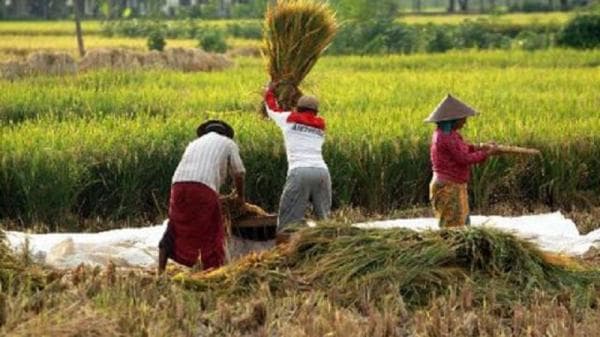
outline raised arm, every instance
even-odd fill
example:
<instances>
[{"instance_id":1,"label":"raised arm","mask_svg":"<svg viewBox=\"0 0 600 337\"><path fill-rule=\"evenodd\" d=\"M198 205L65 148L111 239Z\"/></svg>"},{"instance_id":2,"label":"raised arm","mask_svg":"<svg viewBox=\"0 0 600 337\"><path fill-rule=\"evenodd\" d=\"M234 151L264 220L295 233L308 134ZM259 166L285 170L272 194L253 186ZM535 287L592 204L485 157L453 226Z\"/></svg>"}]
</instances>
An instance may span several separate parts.
<instances>
[{"instance_id":1,"label":"raised arm","mask_svg":"<svg viewBox=\"0 0 600 337\"><path fill-rule=\"evenodd\" d=\"M271 85L265 90L265 95L264 97L266 110L269 117L270 118L275 121L278 126L283 126L288 117L290 112L283 111L278 104L276 96Z\"/></svg>"},{"instance_id":2,"label":"raised arm","mask_svg":"<svg viewBox=\"0 0 600 337\"><path fill-rule=\"evenodd\" d=\"M485 150L479 150L475 147L471 145L466 143L458 137L453 137L446 145L448 150L451 154L454 159L459 163L465 165L470 165L480 163L486 160L488 156L488 152Z\"/></svg>"}]
</instances>

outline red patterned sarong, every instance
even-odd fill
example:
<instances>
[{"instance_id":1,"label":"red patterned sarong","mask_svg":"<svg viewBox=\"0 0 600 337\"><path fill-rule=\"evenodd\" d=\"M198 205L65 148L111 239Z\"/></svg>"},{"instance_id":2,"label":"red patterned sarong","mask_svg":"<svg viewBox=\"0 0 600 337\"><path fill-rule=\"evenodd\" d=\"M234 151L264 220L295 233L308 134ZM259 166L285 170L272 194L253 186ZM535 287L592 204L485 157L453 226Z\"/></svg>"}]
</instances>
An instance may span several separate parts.
<instances>
[{"instance_id":1,"label":"red patterned sarong","mask_svg":"<svg viewBox=\"0 0 600 337\"><path fill-rule=\"evenodd\" d=\"M169 257L179 263L191 267L197 262L199 254L204 269L216 268L222 266L225 258L224 233L220 202L218 194L206 185L196 182L181 182L172 184L169 209L169 224L161 243L165 248Z\"/></svg>"}]
</instances>

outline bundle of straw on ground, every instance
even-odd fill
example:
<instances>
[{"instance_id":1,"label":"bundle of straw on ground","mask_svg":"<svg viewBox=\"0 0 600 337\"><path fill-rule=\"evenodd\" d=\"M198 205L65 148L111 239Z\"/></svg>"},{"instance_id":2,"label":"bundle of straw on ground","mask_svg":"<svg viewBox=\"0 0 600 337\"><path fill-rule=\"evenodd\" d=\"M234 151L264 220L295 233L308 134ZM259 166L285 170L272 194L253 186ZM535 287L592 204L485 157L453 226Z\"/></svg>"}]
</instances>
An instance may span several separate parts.
<instances>
[{"instance_id":1,"label":"bundle of straw on ground","mask_svg":"<svg viewBox=\"0 0 600 337\"><path fill-rule=\"evenodd\" d=\"M319 57L331 42L337 30L337 26L334 14L325 3L307 0L293 0L289 1L281 1L269 7L266 16L264 27L264 52L267 58L269 75L272 81L277 83L275 90L282 108L288 110L294 107L301 94L299 85L316 63Z\"/></svg>"},{"instance_id":2,"label":"bundle of straw on ground","mask_svg":"<svg viewBox=\"0 0 600 337\"><path fill-rule=\"evenodd\" d=\"M103 48L89 51L79 64L80 71L88 71L106 68L123 70L138 69L170 69L185 72L206 72L223 70L232 66L234 64L226 57L219 54L209 53L199 49L174 48L161 51L139 52L125 49L115 48Z\"/></svg>"},{"instance_id":3,"label":"bundle of straw on ground","mask_svg":"<svg viewBox=\"0 0 600 337\"><path fill-rule=\"evenodd\" d=\"M193 288L213 290L224 294L237 296L250 293L266 286L274 293L287 291L318 290L324 291L344 305L356 303L364 293L376 301L390 296L401 296L409 306L422 306L451 287L466 285L472 286L478 293L474 295L480 299L492 288L509 308L513 300L524 301L535 291L560 292L565 286L576 293L583 303L591 298L600 285L600 272L595 270L570 269L560 265L555 265L544 259L544 254L531 243L521 240L510 234L490 229L443 230L420 233L404 229L381 230L334 226L322 226L299 230L289 245L258 255L252 255L236 263L208 273L184 274L177 275L176 279Z\"/></svg>"},{"instance_id":4,"label":"bundle of straw on ground","mask_svg":"<svg viewBox=\"0 0 600 337\"><path fill-rule=\"evenodd\" d=\"M32 290L42 289L47 283L57 276L50 271L32 262L26 247L21 250L23 250L20 254L16 254L7 243L5 234L0 228L0 298L4 292L9 292L15 289L25 287Z\"/></svg>"},{"instance_id":5,"label":"bundle of straw on ground","mask_svg":"<svg viewBox=\"0 0 600 337\"><path fill-rule=\"evenodd\" d=\"M63 52L46 52L42 51L31 54L26 60L20 61L11 61L6 63L0 64L0 77L12 80L23 77L35 75L62 75L75 74L77 71L77 65L71 55Z\"/></svg>"}]
</instances>

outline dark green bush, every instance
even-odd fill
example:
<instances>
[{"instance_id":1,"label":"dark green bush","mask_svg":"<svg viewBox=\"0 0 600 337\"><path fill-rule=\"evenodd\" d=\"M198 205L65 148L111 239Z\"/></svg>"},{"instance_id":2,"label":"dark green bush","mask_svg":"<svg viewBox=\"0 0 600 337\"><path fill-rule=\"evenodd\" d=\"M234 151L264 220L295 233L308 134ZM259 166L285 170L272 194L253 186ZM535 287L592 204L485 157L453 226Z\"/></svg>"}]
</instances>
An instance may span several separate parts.
<instances>
[{"instance_id":1,"label":"dark green bush","mask_svg":"<svg viewBox=\"0 0 600 337\"><path fill-rule=\"evenodd\" d=\"M480 49L501 48L508 48L510 45L510 38L501 34L492 32L489 24L487 21L479 20L475 21L467 20L464 22L457 26L454 33L454 39L455 47L460 48L476 48Z\"/></svg>"},{"instance_id":2,"label":"dark green bush","mask_svg":"<svg viewBox=\"0 0 600 337\"><path fill-rule=\"evenodd\" d=\"M550 5L546 3L526 1L524 3L520 4L516 3L509 7L509 11L514 12L548 12L553 10L554 8Z\"/></svg>"},{"instance_id":3,"label":"dark green bush","mask_svg":"<svg viewBox=\"0 0 600 337\"><path fill-rule=\"evenodd\" d=\"M453 45L451 29L446 26L434 25L432 24L427 26L424 30L426 42L425 49L428 53L445 52L448 50L452 49Z\"/></svg>"},{"instance_id":4,"label":"dark green bush","mask_svg":"<svg viewBox=\"0 0 600 337\"><path fill-rule=\"evenodd\" d=\"M212 28L211 29L205 30L201 32L198 37L199 43L199 47L208 52L223 53L227 51L228 47L226 41L225 33L221 29Z\"/></svg>"},{"instance_id":5,"label":"dark green bush","mask_svg":"<svg viewBox=\"0 0 600 337\"><path fill-rule=\"evenodd\" d=\"M372 54L395 53L410 53L418 50L419 36L417 27L395 22L391 20L372 20L370 21L352 21L345 24L340 31L329 50L330 53L337 54Z\"/></svg>"},{"instance_id":6,"label":"dark green bush","mask_svg":"<svg viewBox=\"0 0 600 337\"><path fill-rule=\"evenodd\" d=\"M582 49L588 49L595 48L600 46L600 14L587 14L585 15L578 15L567 23L560 32L557 41L559 45Z\"/></svg>"},{"instance_id":7,"label":"dark green bush","mask_svg":"<svg viewBox=\"0 0 600 337\"><path fill-rule=\"evenodd\" d=\"M416 27L405 24L394 23L390 25L384 32L387 44L387 52L394 53L410 53L417 52L419 48L419 33Z\"/></svg>"},{"instance_id":8,"label":"dark green bush","mask_svg":"<svg viewBox=\"0 0 600 337\"><path fill-rule=\"evenodd\" d=\"M246 22L244 23L233 23L227 25L227 31L228 35L235 37L241 38L252 39L262 39L262 25L258 22Z\"/></svg>"},{"instance_id":9,"label":"dark green bush","mask_svg":"<svg viewBox=\"0 0 600 337\"><path fill-rule=\"evenodd\" d=\"M150 33L148 37L147 44L149 50L154 50L163 51L164 48L166 44L164 31L159 28L157 28L150 32Z\"/></svg>"},{"instance_id":10,"label":"dark green bush","mask_svg":"<svg viewBox=\"0 0 600 337\"><path fill-rule=\"evenodd\" d=\"M232 5L231 16L235 18L262 18L266 10L267 6L268 0L252 0L244 3L240 2Z\"/></svg>"}]
</instances>

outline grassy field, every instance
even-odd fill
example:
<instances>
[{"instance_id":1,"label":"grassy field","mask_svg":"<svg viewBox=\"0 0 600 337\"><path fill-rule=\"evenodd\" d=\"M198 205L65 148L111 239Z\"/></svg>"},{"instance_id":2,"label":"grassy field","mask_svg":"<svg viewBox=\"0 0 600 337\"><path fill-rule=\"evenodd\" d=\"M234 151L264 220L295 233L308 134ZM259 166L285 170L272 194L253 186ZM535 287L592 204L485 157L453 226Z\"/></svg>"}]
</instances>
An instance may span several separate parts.
<instances>
[{"instance_id":1,"label":"grassy field","mask_svg":"<svg viewBox=\"0 0 600 337\"><path fill-rule=\"evenodd\" d=\"M582 52L552 50L538 53L509 52L470 52L428 55L377 57L328 57L323 59L307 80L305 90L321 97L328 128L325 156L332 172L335 206L351 205L378 212L426 202L429 173L428 148L431 126L421 122L447 92L451 92L481 110L481 116L470 121L464 134L474 142L487 140L540 148L544 154L541 158L497 158L475 171L472 186L473 205L480 207L506 200L584 207L598 204L600 163L598 98L592 89L600 83L599 51ZM97 216L110 219L152 217L164 212L171 174L187 142L192 139L195 125L207 117L223 117L238 129L238 138L248 169L248 192L252 200L270 209L275 207L285 176L285 157L279 132L272 123L262 120L256 112L260 90L266 80L261 59L241 58L235 68L219 73L186 74L168 71L138 72L98 72L69 77L39 77L10 82L0 80L0 116L2 132L0 136L0 211L5 218L18 219L24 223L64 221Z\"/></svg>"},{"instance_id":2,"label":"grassy field","mask_svg":"<svg viewBox=\"0 0 600 337\"><path fill-rule=\"evenodd\" d=\"M77 43L74 36L62 35L42 35L38 36L16 35L8 35L0 37L0 62L4 62L12 60L20 60L29 55L38 51L61 52L67 52L77 59L79 58ZM147 38L113 37L106 37L98 35L92 36L86 36L84 42L86 50L101 48L122 48L140 51L148 51ZM199 44L198 40L192 39L166 39L166 49L179 47L190 48L197 48ZM235 38L228 38L227 43L229 47L234 49L238 47L258 47L261 41Z\"/></svg>"},{"instance_id":3,"label":"grassy field","mask_svg":"<svg viewBox=\"0 0 600 337\"><path fill-rule=\"evenodd\" d=\"M426 24L430 23L437 24L459 24L466 20L472 20L485 19L504 24L520 25L541 24L553 24L551 23L561 24L565 23L568 19L572 17L574 13L560 12L552 12L548 13L515 13L494 15L484 14L465 14L443 15L416 15L410 14L402 16L398 19L401 21L410 24Z\"/></svg>"},{"instance_id":4,"label":"grassy field","mask_svg":"<svg viewBox=\"0 0 600 337\"><path fill-rule=\"evenodd\" d=\"M52 35L29 36L25 35L12 35L8 36L3 36L0 40L0 61L12 58L14 59L20 56L24 56L40 50L51 51L65 51L71 53L74 57L78 54L75 36L61 35L52 36ZM148 50L146 38L124 38L126 37L111 38L95 35L96 36L86 36L84 41L86 49L103 48L124 48L144 51ZM167 48L177 47L196 48L199 41L190 39L167 39Z\"/></svg>"}]
</instances>

